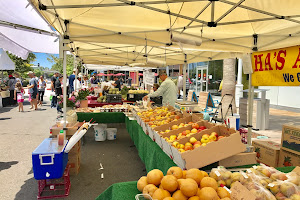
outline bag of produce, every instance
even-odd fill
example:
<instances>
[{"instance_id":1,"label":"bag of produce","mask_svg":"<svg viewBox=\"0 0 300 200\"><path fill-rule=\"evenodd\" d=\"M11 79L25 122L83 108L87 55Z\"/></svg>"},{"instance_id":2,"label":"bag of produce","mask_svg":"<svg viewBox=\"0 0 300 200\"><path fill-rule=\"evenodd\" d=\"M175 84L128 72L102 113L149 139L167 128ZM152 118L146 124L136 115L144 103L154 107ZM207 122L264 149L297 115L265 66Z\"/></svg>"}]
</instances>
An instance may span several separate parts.
<instances>
[{"instance_id":1,"label":"bag of produce","mask_svg":"<svg viewBox=\"0 0 300 200\"><path fill-rule=\"evenodd\" d=\"M287 180L283 181L278 180L269 184L268 183L269 188L273 195L275 195L276 199L279 200L284 200L288 199L295 200L300 199L300 190L299 186L292 183Z\"/></svg>"},{"instance_id":2,"label":"bag of produce","mask_svg":"<svg viewBox=\"0 0 300 200\"><path fill-rule=\"evenodd\" d=\"M237 182L235 181L240 181L241 177L242 176L240 172L235 172L233 173L229 171L224 167L222 166L218 166L220 167L214 168L212 169L210 174L208 175L213 178L218 182L218 186L220 187L227 186L229 188L231 187L232 183Z\"/></svg>"}]
</instances>

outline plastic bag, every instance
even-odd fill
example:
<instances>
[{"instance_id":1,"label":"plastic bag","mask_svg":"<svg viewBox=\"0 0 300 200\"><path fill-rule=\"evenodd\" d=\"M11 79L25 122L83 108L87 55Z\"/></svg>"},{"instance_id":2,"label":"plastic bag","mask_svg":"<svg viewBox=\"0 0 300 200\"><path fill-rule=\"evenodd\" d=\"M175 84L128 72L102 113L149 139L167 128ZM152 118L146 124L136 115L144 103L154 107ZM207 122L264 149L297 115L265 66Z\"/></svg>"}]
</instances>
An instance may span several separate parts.
<instances>
[{"instance_id":1,"label":"plastic bag","mask_svg":"<svg viewBox=\"0 0 300 200\"><path fill-rule=\"evenodd\" d=\"M286 180L284 181L276 181L268 185L270 189L270 190L277 199L278 200L283 200L287 199L296 200L300 199L300 187Z\"/></svg>"},{"instance_id":2,"label":"plastic bag","mask_svg":"<svg viewBox=\"0 0 300 200\"><path fill-rule=\"evenodd\" d=\"M260 183L260 182L257 175L253 173L245 174L242 173L244 172L239 172L243 175L242 176L240 179L240 183L246 187L250 192L256 196L256 200L276 200L275 196L267 189L261 184ZM264 178L266 178L265 176Z\"/></svg>"},{"instance_id":3,"label":"plastic bag","mask_svg":"<svg viewBox=\"0 0 300 200\"><path fill-rule=\"evenodd\" d=\"M221 166L212 169L210 174L208 175L213 178L218 182L218 186L220 187L227 186L229 189L233 183L237 181L240 181L242 175L241 172L236 172L232 173L232 172L227 170L225 167Z\"/></svg>"},{"instance_id":4,"label":"plastic bag","mask_svg":"<svg viewBox=\"0 0 300 200\"><path fill-rule=\"evenodd\" d=\"M253 166L253 170L252 170L255 174L259 175L261 174L272 179L274 181L279 180L283 181L288 179L287 178L286 174L279 171L272 167L269 167L263 164L258 165L260 166Z\"/></svg>"}]
</instances>

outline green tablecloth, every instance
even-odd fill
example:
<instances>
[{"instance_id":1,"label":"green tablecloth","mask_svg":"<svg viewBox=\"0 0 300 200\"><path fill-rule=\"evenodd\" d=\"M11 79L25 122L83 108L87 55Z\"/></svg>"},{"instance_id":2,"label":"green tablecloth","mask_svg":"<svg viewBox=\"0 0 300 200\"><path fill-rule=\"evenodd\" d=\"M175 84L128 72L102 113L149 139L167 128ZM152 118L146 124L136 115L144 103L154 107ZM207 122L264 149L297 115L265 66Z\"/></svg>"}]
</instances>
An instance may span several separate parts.
<instances>
[{"instance_id":1,"label":"green tablecloth","mask_svg":"<svg viewBox=\"0 0 300 200\"><path fill-rule=\"evenodd\" d=\"M134 200L135 195L140 193L136 188L136 186L137 182L133 181L135 182L126 182L118 183L114 184L111 186L104 192L99 196L95 199L98 200ZM276 168L279 170L285 173L287 173L293 170L295 168L293 167L284 167L280 168Z\"/></svg>"},{"instance_id":2,"label":"green tablecloth","mask_svg":"<svg viewBox=\"0 0 300 200\"><path fill-rule=\"evenodd\" d=\"M144 163L146 167L147 172L151 171L153 169L160 169L165 175L169 168L176 165L162 150L156 143L152 141L150 137L146 135L141 127L137 122L136 120L130 120L126 116L125 121L127 130L137 149L139 154L139 156Z\"/></svg>"},{"instance_id":3,"label":"green tablecloth","mask_svg":"<svg viewBox=\"0 0 300 200\"><path fill-rule=\"evenodd\" d=\"M95 121L98 123L124 123L125 121L125 114L121 112L107 112L95 113L91 113L77 112L78 120L80 122L86 121L90 121L93 117L93 121Z\"/></svg>"}]
</instances>

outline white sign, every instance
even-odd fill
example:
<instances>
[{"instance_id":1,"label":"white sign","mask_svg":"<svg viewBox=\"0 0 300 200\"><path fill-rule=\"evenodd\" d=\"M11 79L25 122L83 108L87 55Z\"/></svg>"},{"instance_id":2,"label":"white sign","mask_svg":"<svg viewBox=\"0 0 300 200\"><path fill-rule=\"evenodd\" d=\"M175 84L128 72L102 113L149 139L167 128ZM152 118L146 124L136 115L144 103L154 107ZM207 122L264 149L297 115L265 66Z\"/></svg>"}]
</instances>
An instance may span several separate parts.
<instances>
[{"instance_id":1,"label":"white sign","mask_svg":"<svg viewBox=\"0 0 300 200\"><path fill-rule=\"evenodd\" d=\"M154 83L155 79L155 73L153 72L146 72L148 71L144 72L144 81L145 85L151 85L151 87Z\"/></svg>"}]
</instances>

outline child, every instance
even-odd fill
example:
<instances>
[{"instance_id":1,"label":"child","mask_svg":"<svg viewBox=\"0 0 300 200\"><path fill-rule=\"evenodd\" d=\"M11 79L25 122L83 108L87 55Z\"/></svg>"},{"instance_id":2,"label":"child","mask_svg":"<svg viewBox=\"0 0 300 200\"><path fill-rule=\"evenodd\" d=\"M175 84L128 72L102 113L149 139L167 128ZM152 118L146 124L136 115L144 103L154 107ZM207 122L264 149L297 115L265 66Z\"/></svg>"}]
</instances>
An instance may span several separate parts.
<instances>
[{"instance_id":1,"label":"child","mask_svg":"<svg viewBox=\"0 0 300 200\"><path fill-rule=\"evenodd\" d=\"M23 113L24 111L23 109L24 95L25 92L20 82L17 82L15 86L14 97L15 101L16 99L19 105L19 113L20 111L21 109Z\"/></svg>"}]
</instances>

